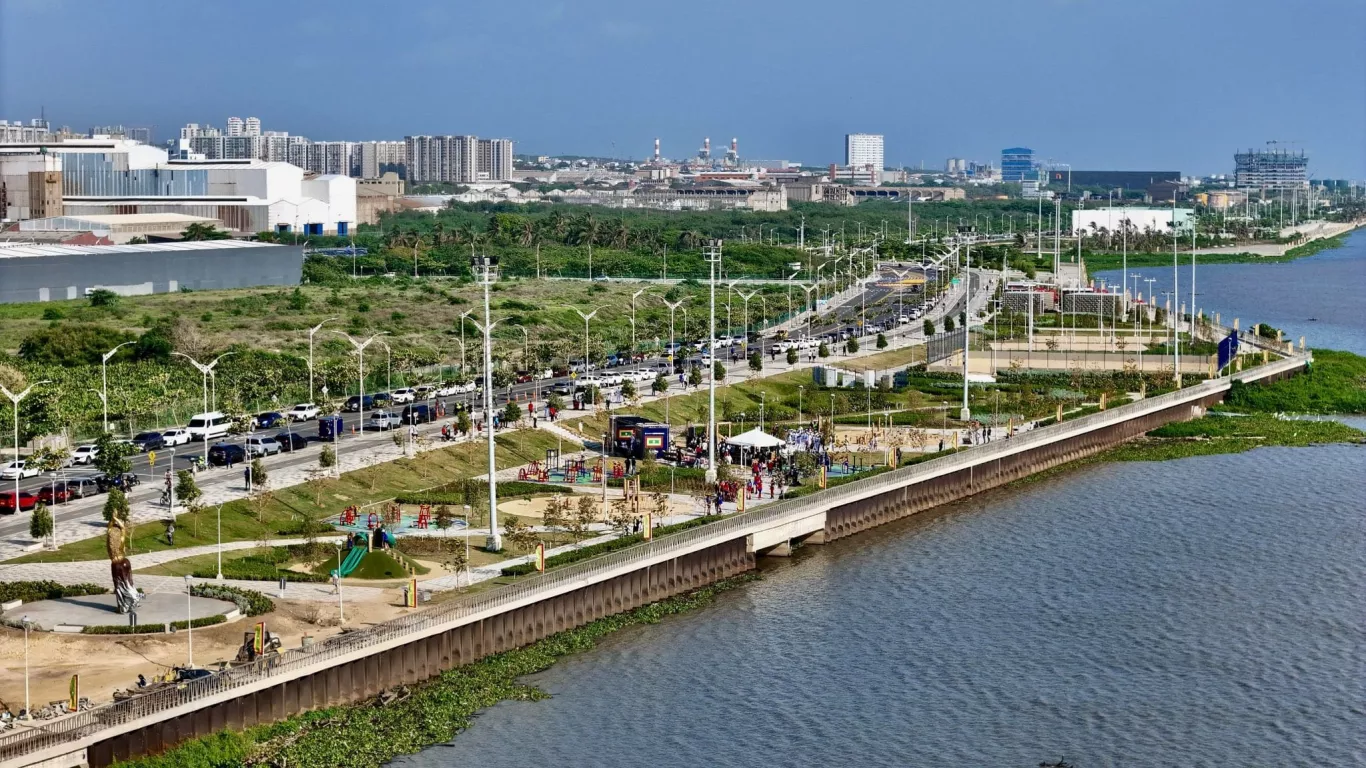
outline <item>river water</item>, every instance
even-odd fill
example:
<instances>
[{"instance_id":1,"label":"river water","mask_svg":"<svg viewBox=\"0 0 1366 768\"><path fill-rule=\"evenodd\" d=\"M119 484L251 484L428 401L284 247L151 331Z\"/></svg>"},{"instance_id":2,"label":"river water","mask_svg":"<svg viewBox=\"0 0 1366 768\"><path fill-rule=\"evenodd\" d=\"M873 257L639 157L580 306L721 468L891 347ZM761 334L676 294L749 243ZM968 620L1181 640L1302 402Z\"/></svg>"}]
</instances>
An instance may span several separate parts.
<instances>
[{"instance_id":1,"label":"river water","mask_svg":"<svg viewBox=\"0 0 1366 768\"><path fill-rule=\"evenodd\" d=\"M755 765L1033 766L1063 757L1076 766L1366 766L1366 526L1366 447L1328 446L1303 449L1274 448L1166 462L1092 465L1033 484L985 494L827 546L804 548L791 560L765 559L762 580L725 594L706 609L612 635L594 651L567 658L529 680L554 695L547 702L506 702L486 712L454 742L395 762L404 766L747 766ZM1288 265L1213 266L1201 271L1199 288L1234 314L1311 334L1311 343L1366 352L1366 319L1359 287L1366 262L1366 238L1357 233L1347 248Z\"/></svg>"}]
</instances>

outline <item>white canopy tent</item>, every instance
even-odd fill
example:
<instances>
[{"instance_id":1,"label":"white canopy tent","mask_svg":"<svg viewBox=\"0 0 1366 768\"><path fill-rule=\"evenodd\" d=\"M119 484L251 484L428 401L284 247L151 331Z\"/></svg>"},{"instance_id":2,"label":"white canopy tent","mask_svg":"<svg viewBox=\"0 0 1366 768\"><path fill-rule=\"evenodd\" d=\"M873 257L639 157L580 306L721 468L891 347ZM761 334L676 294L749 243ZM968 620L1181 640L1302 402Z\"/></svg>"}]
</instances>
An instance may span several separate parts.
<instances>
[{"instance_id":1,"label":"white canopy tent","mask_svg":"<svg viewBox=\"0 0 1366 768\"><path fill-rule=\"evenodd\" d=\"M784 441L759 429L755 428L738 435L728 438L724 441L726 445L749 449L773 449L785 445Z\"/></svg>"}]
</instances>

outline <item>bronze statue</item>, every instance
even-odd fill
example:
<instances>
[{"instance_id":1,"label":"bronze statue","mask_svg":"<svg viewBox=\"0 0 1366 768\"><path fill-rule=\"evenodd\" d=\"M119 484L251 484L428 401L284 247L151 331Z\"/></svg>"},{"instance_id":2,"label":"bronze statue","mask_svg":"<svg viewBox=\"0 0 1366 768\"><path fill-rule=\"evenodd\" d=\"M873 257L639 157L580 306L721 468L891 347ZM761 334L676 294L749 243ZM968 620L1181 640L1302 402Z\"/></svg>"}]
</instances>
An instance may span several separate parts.
<instances>
[{"instance_id":1,"label":"bronze statue","mask_svg":"<svg viewBox=\"0 0 1366 768\"><path fill-rule=\"evenodd\" d=\"M132 612L143 597L134 586L131 565L125 554L126 523L115 513L109 521L106 533L106 545L111 564L111 572L118 613L125 614Z\"/></svg>"}]
</instances>

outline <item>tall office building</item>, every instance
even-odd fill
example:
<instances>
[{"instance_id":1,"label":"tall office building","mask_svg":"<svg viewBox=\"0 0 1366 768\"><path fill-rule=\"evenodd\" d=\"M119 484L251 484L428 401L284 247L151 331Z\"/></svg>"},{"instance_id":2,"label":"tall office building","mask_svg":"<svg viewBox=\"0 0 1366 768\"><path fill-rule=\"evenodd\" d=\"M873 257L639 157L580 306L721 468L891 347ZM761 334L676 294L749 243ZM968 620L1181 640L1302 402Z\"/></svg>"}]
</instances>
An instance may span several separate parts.
<instances>
[{"instance_id":1,"label":"tall office building","mask_svg":"<svg viewBox=\"0 0 1366 768\"><path fill-rule=\"evenodd\" d=\"M1277 190L1284 189L1300 189L1308 187L1307 166L1308 160L1303 151L1297 153L1286 150L1251 150L1235 154L1235 187L1245 189Z\"/></svg>"},{"instance_id":2,"label":"tall office building","mask_svg":"<svg viewBox=\"0 0 1366 768\"><path fill-rule=\"evenodd\" d=\"M1037 179L1037 171L1034 161L1034 152L1031 148L1019 147L1002 149L1001 156L1001 181L1006 182L1018 182Z\"/></svg>"},{"instance_id":3,"label":"tall office building","mask_svg":"<svg viewBox=\"0 0 1366 768\"><path fill-rule=\"evenodd\" d=\"M870 168L880 173L884 168L884 141L882 135L874 134L855 133L846 135L846 146L845 165L852 168Z\"/></svg>"}]
</instances>

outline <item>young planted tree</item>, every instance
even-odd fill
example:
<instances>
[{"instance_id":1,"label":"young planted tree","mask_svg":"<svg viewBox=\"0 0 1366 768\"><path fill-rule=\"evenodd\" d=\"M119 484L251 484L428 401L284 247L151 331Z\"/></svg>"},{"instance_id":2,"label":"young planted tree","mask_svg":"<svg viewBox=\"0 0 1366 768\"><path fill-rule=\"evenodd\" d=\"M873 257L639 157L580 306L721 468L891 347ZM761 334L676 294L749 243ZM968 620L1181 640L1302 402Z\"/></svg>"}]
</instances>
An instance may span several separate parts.
<instances>
[{"instance_id":1,"label":"young planted tree","mask_svg":"<svg viewBox=\"0 0 1366 768\"><path fill-rule=\"evenodd\" d=\"M654 395L661 395L667 391L669 384L668 380L662 373L657 375L651 385L651 390Z\"/></svg>"},{"instance_id":2,"label":"young planted tree","mask_svg":"<svg viewBox=\"0 0 1366 768\"><path fill-rule=\"evenodd\" d=\"M630 534L637 519L628 500L623 496L612 501L609 507L608 519L613 529L622 535Z\"/></svg>"},{"instance_id":3,"label":"young planted tree","mask_svg":"<svg viewBox=\"0 0 1366 768\"><path fill-rule=\"evenodd\" d=\"M461 411L456 418L456 426L459 432L465 434L469 434L472 428L471 420L467 411Z\"/></svg>"},{"instance_id":4,"label":"young planted tree","mask_svg":"<svg viewBox=\"0 0 1366 768\"><path fill-rule=\"evenodd\" d=\"M954 319L947 315L944 319L944 329L946 333L954 331L955 327Z\"/></svg>"},{"instance_id":5,"label":"young planted tree","mask_svg":"<svg viewBox=\"0 0 1366 768\"><path fill-rule=\"evenodd\" d=\"M53 517L47 505L39 503L34 507L30 520L29 534L32 538L43 541L45 545L50 546L56 543L49 541L54 529Z\"/></svg>"},{"instance_id":6,"label":"young planted tree","mask_svg":"<svg viewBox=\"0 0 1366 768\"><path fill-rule=\"evenodd\" d=\"M539 540L536 534L531 527L514 516L508 516L504 524L504 538L514 550L524 553L531 551L535 547Z\"/></svg>"},{"instance_id":7,"label":"young planted tree","mask_svg":"<svg viewBox=\"0 0 1366 768\"><path fill-rule=\"evenodd\" d=\"M120 520L127 522L130 516L130 508L125 494L117 488L111 488L108 494L102 510L103 519L107 522L111 520L117 515Z\"/></svg>"},{"instance_id":8,"label":"young planted tree","mask_svg":"<svg viewBox=\"0 0 1366 768\"><path fill-rule=\"evenodd\" d=\"M786 353L786 360L789 365L795 365L799 359L799 354L795 348L789 348Z\"/></svg>"},{"instance_id":9,"label":"young planted tree","mask_svg":"<svg viewBox=\"0 0 1366 768\"><path fill-rule=\"evenodd\" d=\"M501 423L504 428L512 428L518 423L523 414L523 409L513 402L508 402L501 413Z\"/></svg>"},{"instance_id":10,"label":"young planted tree","mask_svg":"<svg viewBox=\"0 0 1366 768\"><path fill-rule=\"evenodd\" d=\"M726 368L718 361L714 361L713 366L713 379L717 381L724 381L726 374Z\"/></svg>"},{"instance_id":11,"label":"young planted tree","mask_svg":"<svg viewBox=\"0 0 1366 768\"><path fill-rule=\"evenodd\" d=\"M656 492L651 494L652 508L652 514L654 522L662 524L662 522L667 516L670 510L669 497L665 494L661 492Z\"/></svg>"},{"instance_id":12,"label":"young planted tree","mask_svg":"<svg viewBox=\"0 0 1366 768\"><path fill-rule=\"evenodd\" d=\"M851 336L847 341L845 346L847 354L853 354L859 352L859 343L857 338Z\"/></svg>"},{"instance_id":13,"label":"young planted tree","mask_svg":"<svg viewBox=\"0 0 1366 768\"><path fill-rule=\"evenodd\" d=\"M202 496L202 492L195 482L193 473L188 470L179 470L176 474L175 492L177 500L193 510L198 506L197 502Z\"/></svg>"},{"instance_id":14,"label":"young planted tree","mask_svg":"<svg viewBox=\"0 0 1366 768\"><path fill-rule=\"evenodd\" d=\"M622 397L627 400L633 402L636 400L638 393L634 381L627 380L622 383L621 388Z\"/></svg>"},{"instance_id":15,"label":"young planted tree","mask_svg":"<svg viewBox=\"0 0 1366 768\"><path fill-rule=\"evenodd\" d=\"M876 340L876 347L879 349L884 349L888 346L888 342L886 336L882 333L878 333Z\"/></svg>"},{"instance_id":16,"label":"young planted tree","mask_svg":"<svg viewBox=\"0 0 1366 768\"><path fill-rule=\"evenodd\" d=\"M131 464L127 457L134 451L131 445L120 442L114 438L113 434L107 432L101 434L94 443L97 452L92 464L109 479L117 478L131 471Z\"/></svg>"},{"instance_id":17,"label":"young planted tree","mask_svg":"<svg viewBox=\"0 0 1366 768\"><path fill-rule=\"evenodd\" d=\"M443 565L450 572L458 575L462 571L466 572L467 579L466 580L467 586L469 581L468 576L469 563L465 546L450 546L445 551L445 557Z\"/></svg>"},{"instance_id":18,"label":"young planted tree","mask_svg":"<svg viewBox=\"0 0 1366 768\"><path fill-rule=\"evenodd\" d=\"M599 517L598 502L591 496L586 494L580 496L576 507L569 521L569 531L574 537L577 543L591 529L591 525L597 521Z\"/></svg>"},{"instance_id":19,"label":"young planted tree","mask_svg":"<svg viewBox=\"0 0 1366 768\"><path fill-rule=\"evenodd\" d=\"M749 356L748 363L749 369L757 373L762 372L763 366L762 354L756 351Z\"/></svg>"},{"instance_id":20,"label":"young planted tree","mask_svg":"<svg viewBox=\"0 0 1366 768\"><path fill-rule=\"evenodd\" d=\"M690 368L687 379L688 385L694 388L699 387L702 382L702 371L700 367L694 366Z\"/></svg>"},{"instance_id":21,"label":"young planted tree","mask_svg":"<svg viewBox=\"0 0 1366 768\"><path fill-rule=\"evenodd\" d=\"M937 330L934 323L930 318L926 318L923 324L923 332L926 337L933 336Z\"/></svg>"},{"instance_id":22,"label":"young planted tree","mask_svg":"<svg viewBox=\"0 0 1366 768\"><path fill-rule=\"evenodd\" d=\"M335 466L337 461L335 452L330 445L324 445L319 455L318 462L320 469L326 470Z\"/></svg>"},{"instance_id":23,"label":"young planted tree","mask_svg":"<svg viewBox=\"0 0 1366 768\"><path fill-rule=\"evenodd\" d=\"M548 500L544 512L544 524L549 528L557 528L561 530L567 530L571 527L570 514L570 503L563 495L555 495Z\"/></svg>"},{"instance_id":24,"label":"young planted tree","mask_svg":"<svg viewBox=\"0 0 1366 768\"><path fill-rule=\"evenodd\" d=\"M263 488L267 485L268 474L260 458L252 459L250 466L251 482L253 487L259 487Z\"/></svg>"},{"instance_id":25,"label":"young planted tree","mask_svg":"<svg viewBox=\"0 0 1366 768\"><path fill-rule=\"evenodd\" d=\"M433 524L445 535L454 522L454 517L449 506L445 504L441 504L436 507L433 516Z\"/></svg>"},{"instance_id":26,"label":"young planted tree","mask_svg":"<svg viewBox=\"0 0 1366 768\"><path fill-rule=\"evenodd\" d=\"M822 341L818 348L817 354L819 358L826 358L830 356L830 351L828 346L826 342Z\"/></svg>"}]
</instances>

